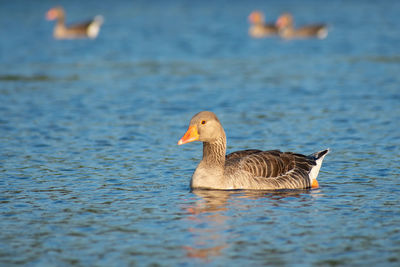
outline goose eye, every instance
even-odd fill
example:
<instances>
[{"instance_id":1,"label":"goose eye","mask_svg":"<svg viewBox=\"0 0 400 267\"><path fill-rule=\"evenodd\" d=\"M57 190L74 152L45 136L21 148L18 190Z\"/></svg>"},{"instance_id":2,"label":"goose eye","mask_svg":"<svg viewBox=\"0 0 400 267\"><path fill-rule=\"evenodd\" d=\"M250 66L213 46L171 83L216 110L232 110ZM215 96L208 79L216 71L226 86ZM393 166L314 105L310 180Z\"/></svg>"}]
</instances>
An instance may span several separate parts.
<instances>
[{"instance_id":1,"label":"goose eye","mask_svg":"<svg viewBox=\"0 0 400 267\"><path fill-rule=\"evenodd\" d=\"M202 120L201 123L202 124L204 125L206 122L205 120Z\"/></svg>"}]
</instances>

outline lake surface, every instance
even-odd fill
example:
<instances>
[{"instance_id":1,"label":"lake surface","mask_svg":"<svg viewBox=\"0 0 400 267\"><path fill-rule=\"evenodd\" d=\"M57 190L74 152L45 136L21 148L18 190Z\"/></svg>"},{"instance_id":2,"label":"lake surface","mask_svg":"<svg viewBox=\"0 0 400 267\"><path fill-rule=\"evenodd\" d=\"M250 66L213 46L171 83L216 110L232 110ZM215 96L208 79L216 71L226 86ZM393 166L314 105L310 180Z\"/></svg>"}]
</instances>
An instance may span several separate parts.
<instances>
[{"instance_id":1,"label":"lake surface","mask_svg":"<svg viewBox=\"0 0 400 267\"><path fill-rule=\"evenodd\" d=\"M309 1L258 1L137 1L61 1L67 11L67 22L78 21L100 13L105 17L105 24L96 40L57 41L52 39L53 23L44 20L44 15L55 1L2 1L0 5L0 168L0 266L143 266L150 265L173 266L209 265L218 266L338 266L400 266L400 15L400 1ZM331 152L325 159L319 177L320 188L315 190L270 192L224 191L189 191L190 177L201 157L202 149L200 142L177 147L176 142L186 131L190 118L200 110L213 110L219 117L228 136L228 152L249 148L276 149L307 154L330 147ZM299 25L315 22L327 22L331 28L327 39L286 41L275 38L255 40L247 36L247 15L254 9L264 10L271 21L284 11L292 11Z\"/></svg>"}]
</instances>

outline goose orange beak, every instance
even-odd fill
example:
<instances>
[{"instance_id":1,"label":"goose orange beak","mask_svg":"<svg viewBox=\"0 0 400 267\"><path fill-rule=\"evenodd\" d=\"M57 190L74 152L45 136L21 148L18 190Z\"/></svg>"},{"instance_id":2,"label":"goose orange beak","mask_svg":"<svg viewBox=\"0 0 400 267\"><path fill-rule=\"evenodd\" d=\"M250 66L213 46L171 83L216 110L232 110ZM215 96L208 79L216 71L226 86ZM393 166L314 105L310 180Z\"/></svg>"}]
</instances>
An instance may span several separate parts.
<instances>
[{"instance_id":1,"label":"goose orange beak","mask_svg":"<svg viewBox=\"0 0 400 267\"><path fill-rule=\"evenodd\" d=\"M198 128L194 125L193 125L189 127L187 131L182 138L178 141L178 145L180 145L195 141L199 139L199 135L197 129Z\"/></svg>"}]
</instances>

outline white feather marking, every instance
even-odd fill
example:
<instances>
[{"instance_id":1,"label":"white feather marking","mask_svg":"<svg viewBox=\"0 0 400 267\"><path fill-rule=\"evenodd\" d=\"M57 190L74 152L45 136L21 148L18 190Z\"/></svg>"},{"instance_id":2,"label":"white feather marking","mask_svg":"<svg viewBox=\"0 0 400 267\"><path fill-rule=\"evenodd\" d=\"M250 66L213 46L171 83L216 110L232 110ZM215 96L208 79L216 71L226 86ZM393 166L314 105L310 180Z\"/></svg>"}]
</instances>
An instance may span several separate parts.
<instances>
[{"instance_id":1,"label":"white feather marking","mask_svg":"<svg viewBox=\"0 0 400 267\"><path fill-rule=\"evenodd\" d=\"M316 180L317 176L318 176L319 172L320 169L324 158L328 153L327 153L321 157L317 160L316 161L316 166L314 166L311 170L309 174L310 182L310 184L313 184L313 181Z\"/></svg>"},{"instance_id":2,"label":"white feather marking","mask_svg":"<svg viewBox=\"0 0 400 267\"><path fill-rule=\"evenodd\" d=\"M319 39L323 39L327 37L328 33L328 31L325 27L321 29L317 32L317 35Z\"/></svg>"},{"instance_id":3,"label":"white feather marking","mask_svg":"<svg viewBox=\"0 0 400 267\"><path fill-rule=\"evenodd\" d=\"M99 15L95 17L93 21L89 26L87 30L87 33L88 37L93 39L97 37L99 33L101 25L103 24L104 20L102 16L100 15Z\"/></svg>"}]
</instances>

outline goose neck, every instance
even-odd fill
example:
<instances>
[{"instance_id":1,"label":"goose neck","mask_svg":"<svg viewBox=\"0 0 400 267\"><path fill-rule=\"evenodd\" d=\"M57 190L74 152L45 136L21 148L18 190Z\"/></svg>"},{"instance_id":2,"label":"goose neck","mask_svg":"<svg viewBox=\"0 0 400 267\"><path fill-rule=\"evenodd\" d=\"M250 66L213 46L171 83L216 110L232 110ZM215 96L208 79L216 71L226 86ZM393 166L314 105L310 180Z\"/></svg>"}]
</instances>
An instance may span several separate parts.
<instances>
[{"instance_id":1,"label":"goose neck","mask_svg":"<svg viewBox=\"0 0 400 267\"><path fill-rule=\"evenodd\" d=\"M210 166L216 166L223 167L225 163L226 147L226 139L224 136L220 138L213 142L204 142L203 145L203 159L202 161L206 164Z\"/></svg>"}]
</instances>

